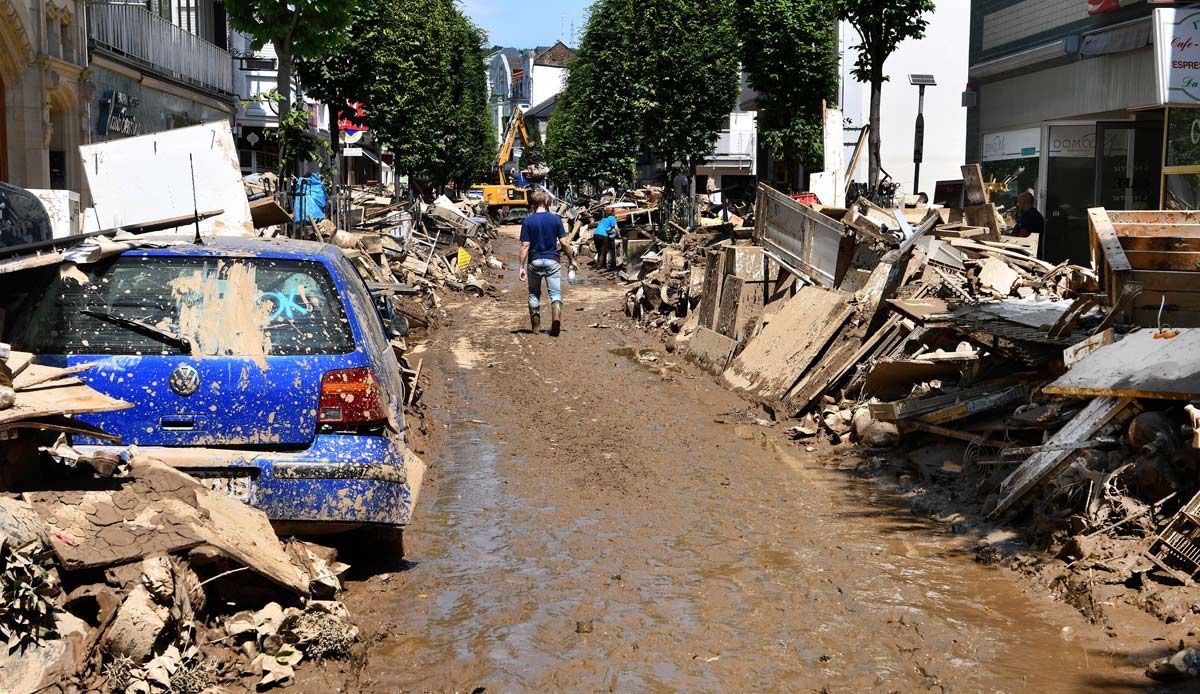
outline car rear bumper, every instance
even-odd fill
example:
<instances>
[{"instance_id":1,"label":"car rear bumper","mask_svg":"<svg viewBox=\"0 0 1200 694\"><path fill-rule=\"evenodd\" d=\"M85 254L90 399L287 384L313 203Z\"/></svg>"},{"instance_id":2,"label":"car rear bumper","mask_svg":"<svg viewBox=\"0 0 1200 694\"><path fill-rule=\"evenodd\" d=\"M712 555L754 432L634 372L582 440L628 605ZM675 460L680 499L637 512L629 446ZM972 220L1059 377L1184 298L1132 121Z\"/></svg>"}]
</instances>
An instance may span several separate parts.
<instances>
[{"instance_id":1,"label":"car rear bumper","mask_svg":"<svg viewBox=\"0 0 1200 694\"><path fill-rule=\"evenodd\" d=\"M387 437L334 434L317 436L307 450L292 452L253 451L204 448L139 447L139 454L159 459L179 469L212 480L249 476L249 490L244 499L248 504L265 512L272 521L314 523L408 525L415 507L424 473L424 463L399 441ZM76 446L82 452L105 450L119 452L125 448L106 446Z\"/></svg>"}]
</instances>

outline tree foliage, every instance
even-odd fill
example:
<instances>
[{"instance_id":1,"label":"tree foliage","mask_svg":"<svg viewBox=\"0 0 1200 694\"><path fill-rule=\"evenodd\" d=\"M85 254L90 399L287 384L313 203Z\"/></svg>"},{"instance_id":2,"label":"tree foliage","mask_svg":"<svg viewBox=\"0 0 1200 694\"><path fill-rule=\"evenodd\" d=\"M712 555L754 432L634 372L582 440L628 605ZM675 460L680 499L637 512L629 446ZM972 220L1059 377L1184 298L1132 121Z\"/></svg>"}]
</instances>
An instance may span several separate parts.
<instances>
[{"instance_id":1,"label":"tree foliage","mask_svg":"<svg viewBox=\"0 0 1200 694\"><path fill-rule=\"evenodd\" d=\"M637 50L646 56L642 72L643 84L638 93L642 122L640 133L641 143L665 161L698 162L711 154L719 130L727 126L729 114L735 105L739 82L739 43L734 21L733 5L727 0L659 0L648 4L641 23L644 34Z\"/></svg>"},{"instance_id":2,"label":"tree foliage","mask_svg":"<svg viewBox=\"0 0 1200 694\"><path fill-rule=\"evenodd\" d=\"M598 0L591 7L577 53L568 69L568 77L548 126L545 150L556 180L572 183L590 181L603 184L626 184L633 180L637 159L639 113L636 94L639 84L636 33L640 18L633 0Z\"/></svg>"},{"instance_id":3,"label":"tree foliage","mask_svg":"<svg viewBox=\"0 0 1200 694\"><path fill-rule=\"evenodd\" d=\"M823 146L822 99L829 99L835 94L838 80L838 61L836 51L836 26L830 0L739 0L737 20L742 41L742 58L750 86L758 92L758 110L757 123L760 141L772 155L788 163L787 170L792 171L795 163L816 167L822 164Z\"/></svg>"},{"instance_id":4,"label":"tree foliage","mask_svg":"<svg viewBox=\"0 0 1200 694\"><path fill-rule=\"evenodd\" d=\"M292 58L316 58L329 52L346 41L357 4L352 0L227 0L224 3L230 23L233 27L254 37L253 48L258 51L269 42L274 46L278 61L276 89L282 97L280 103L281 115L286 114L291 105Z\"/></svg>"},{"instance_id":5,"label":"tree foliage","mask_svg":"<svg viewBox=\"0 0 1200 694\"><path fill-rule=\"evenodd\" d=\"M338 49L316 59L302 61L300 72L305 84L316 97L333 104L361 103L367 124L395 156L394 168L406 174L426 178L437 186L453 180L463 184L488 165L492 155L494 142L487 110L487 92L483 45L486 35L457 8L453 0L360 0L351 39Z\"/></svg>"},{"instance_id":6,"label":"tree foliage","mask_svg":"<svg viewBox=\"0 0 1200 694\"><path fill-rule=\"evenodd\" d=\"M853 72L857 80L871 83L871 105L869 150L870 154L870 181L872 186L878 183L881 166L880 155L880 109L882 85L887 78L884 72L884 64L904 39L923 39L928 22L924 15L936 9L933 0L837 0L839 17L848 21L858 33L861 42L855 48L859 53Z\"/></svg>"},{"instance_id":7,"label":"tree foliage","mask_svg":"<svg viewBox=\"0 0 1200 694\"><path fill-rule=\"evenodd\" d=\"M696 162L710 154L717 135L735 102L738 82L738 53L732 6L723 0L658 0L653 3L638 3L631 0L598 0L591 6L577 55L569 68L567 83L548 128L546 154L557 179L575 183L589 181L604 184L630 184L634 177L639 146L647 149L666 162Z\"/></svg>"}]
</instances>

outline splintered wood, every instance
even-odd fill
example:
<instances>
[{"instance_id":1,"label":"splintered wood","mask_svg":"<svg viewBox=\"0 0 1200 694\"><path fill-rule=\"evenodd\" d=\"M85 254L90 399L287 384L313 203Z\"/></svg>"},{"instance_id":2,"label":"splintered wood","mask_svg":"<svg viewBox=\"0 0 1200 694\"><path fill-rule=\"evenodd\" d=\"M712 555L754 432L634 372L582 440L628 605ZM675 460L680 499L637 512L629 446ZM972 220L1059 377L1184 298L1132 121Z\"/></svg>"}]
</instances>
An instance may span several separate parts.
<instances>
[{"instance_id":1,"label":"splintered wood","mask_svg":"<svg viewBox=\"0 0 1200 694\"><path fill-rule=\"evenodd\" d=\"M755 339L751 341L725 372L724 381L730 387L768 405L780 406L791 389L804 374L820 358L830 341L855 310L850 301L852 295L839 291L815 287L805 287L787 303Z\"/></svg>"}]
</instances>

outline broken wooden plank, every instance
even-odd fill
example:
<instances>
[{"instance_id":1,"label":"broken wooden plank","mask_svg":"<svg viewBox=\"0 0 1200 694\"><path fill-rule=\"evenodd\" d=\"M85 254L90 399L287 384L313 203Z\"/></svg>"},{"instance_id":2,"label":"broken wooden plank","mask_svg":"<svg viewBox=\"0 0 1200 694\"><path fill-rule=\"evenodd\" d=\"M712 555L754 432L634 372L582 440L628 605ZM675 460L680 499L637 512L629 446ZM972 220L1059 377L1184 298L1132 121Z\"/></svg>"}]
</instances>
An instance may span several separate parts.
<instances>
[{"instance_id":1,"label":"broken wooden plank","mask_svg":"<svg viewBox=\"0 0 1200 694\"><path fill-rule=\"evenodd\" d=\"M702 369L715 375L720 374L727 366L731 357L737 346L737 342L708 328L700 326L688 341L684 354Z\"/></svg>"},{"instance_id":2,"label":"broken wooden plank","mask_svg":"<svg viewBox=\"0 0 1200 694\"><path fill-rule=\"evenodd\" d=\"M967 206L990 204L990 196L984 182L981 165L977 164L962 165L960 169L964 183L964 201Z\"/></svg>"},{"instance_id":3,"label":"broken wooden plank","mask_svg":"<svg viewBox=\"0 0 1200 694\"><path fill-rule=\"evenodd\" d=\"M1136 403L1130 398L1105 397L1094 399L1065 426L1045 443L1052 449L1032 456L1011 473L1001 485L1001 498L989 517L998 518L1018 510L1026 497L1040 483L1059 472L1074 452L1070 449L1062 450L1053 448L1070 442L1089 440L1124 413L1136 408Z\"/></svg>"},{"instance_id":4,"label":"broken wooden plank","mask_svg":"<svg viewBox=\"0 0 1200 694\"><path fill-rule=\"evenodd\" d=\"M855 312L850 295L839 291L812 286L803 288L789 300L725 371L723 378L728 386L766 404L779 404L797 381L819 357L834 336Z\"/></svg>"},{"instance_id":5,"label":"broken wooden plank","mask_svg":"<svg viewBox=\"0 0 1200 694\"><path fill-rule=\"evenodd\" d=\"M1015 271L1004 261L995 257L988 257L983 263L980 269L979 280L984 287L988 287L1005 297L1011 295L1013 288L1022 276Z\"/></svg>"},{"instance_id":6,"label":"broken wooden plank","mask_svg":"<svg viewBox=\"0 0 1200 694\"><path fill-rule=\"evenodd\" d=\"M994 394L998 391L1013 385L1018 378L1014 375L950 393L938 395L930 395L891 402L871 403L870 408L872 417L884 421L892 421L912 419Z\"/></svg>"},{"instance_id":7,"label":"broken wooden plank","mask_svg":"<svg viewBox=\"0 0 1200 694\"><path fill-rule=\"evenodd\" d=\"M1200 399L1200 374L1196 367L1196 357L1200 352L1200 328L1185 329L1172 339L1155 339L1155 329L1143 329L1128 334L1120 341L1097 349L1077 363L1071 370L1042 390L1047 394L1080 397L1114 397L1181 400Z\"/></svg>"},{"instance_id":8,"label":"broken wooden plank","mask_svg":"<svg viewBox=\"0 0 1200 694\"><path fill-rule=\"evenodd\" d=\"M717 318L724 279L724 268L725 264L723 249L708 250L706 258L704 281L700 304L698 308L700 325L706 328L714 329Z\"/></svg>"},{"instance_id":9,"label":"broken wooden plank","mask_svg":"<svg viewBox=\"0 0 1200 694\"><path fill-rule=\"evenodd\" d=\"M1100 348L1113 344L1114 340L1114 331L1110 328L1069 347L1064 350L1064 364L1068 369L1072 368L1086 357Z\"/></svg>"}]
</instances>

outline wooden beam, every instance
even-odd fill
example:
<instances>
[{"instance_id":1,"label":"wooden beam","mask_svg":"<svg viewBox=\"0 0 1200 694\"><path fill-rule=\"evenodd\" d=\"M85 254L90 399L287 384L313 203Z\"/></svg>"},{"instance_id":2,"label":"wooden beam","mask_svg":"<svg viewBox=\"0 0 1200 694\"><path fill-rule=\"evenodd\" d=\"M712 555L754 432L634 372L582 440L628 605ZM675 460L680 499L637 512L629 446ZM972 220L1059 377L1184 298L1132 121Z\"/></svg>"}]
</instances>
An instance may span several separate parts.
<instances>
[{"instance_id":1,"label":"wooden beam","mask_svg":"<svg viewBox=\"0 0 1200 694\"><path fill-rule=\"evenodd\" d=\"M1042 482L1058 473L1075 451L1070 449L1050 450L1035 454L1023 463L1006 478L1001 487L1002 498L988 517L995 518L1003 517L1022 508L1029 493ZM1065 426L1046 442L1046 447L1052 449L1072 442L1089 440L1111 423L1123 418L1138 407L1131 398L1106 398L1094 399Z\"/></svg>"}]
</instances>

